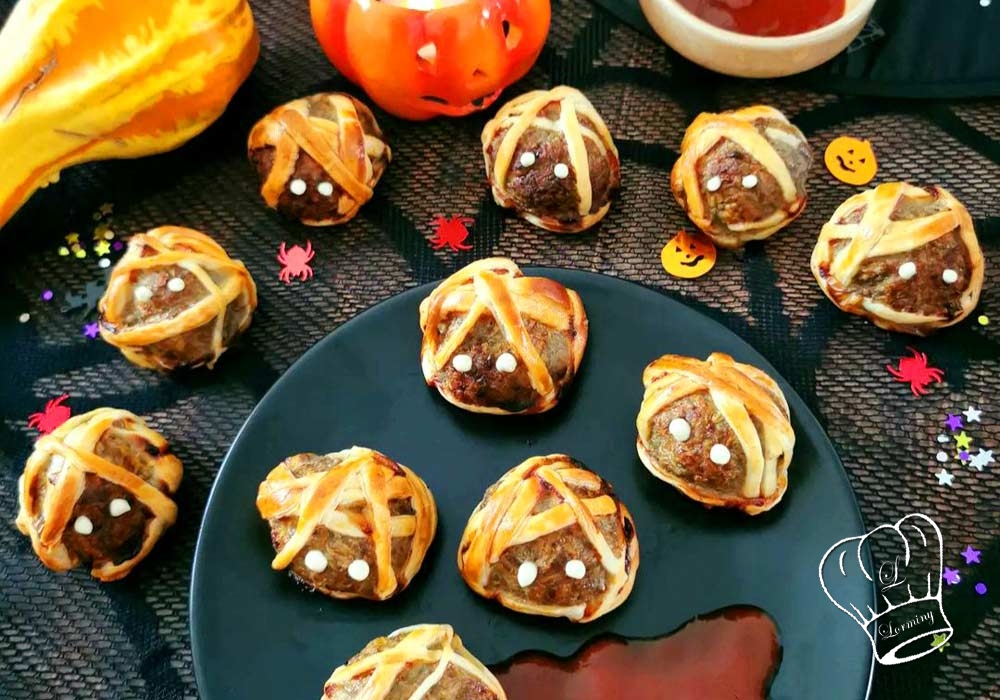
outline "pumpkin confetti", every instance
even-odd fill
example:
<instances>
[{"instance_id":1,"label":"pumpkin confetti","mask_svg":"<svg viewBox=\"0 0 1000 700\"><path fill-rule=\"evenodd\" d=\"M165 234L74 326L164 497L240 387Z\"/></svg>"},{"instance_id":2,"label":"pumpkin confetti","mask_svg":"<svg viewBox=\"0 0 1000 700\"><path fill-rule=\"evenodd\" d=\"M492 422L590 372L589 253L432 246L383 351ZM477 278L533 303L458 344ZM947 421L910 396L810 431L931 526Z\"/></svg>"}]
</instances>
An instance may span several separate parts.
<instances>
[{"instance_id":1,"label":"pumpkin confetti","mask_svg":"<svg viewBox=\"0 0 1000 700\"><path fill-rule=\"evenodd\" d=\"M838 180L847 184L858 186L869 184L875 177L878 169L877 159L869 140L861 140L847 136L842 136L833 140L828 146L825 152L824 159L825 164L830 173Z\"/></svg>"},{"instance_id":2,"label":"pumpkin confetti","mask_svg":"<svg viewBox=\"0 0 1000 700\"><path fill-rule=\"evenodd\" d=\"M700 234L691 234L682 230L677 233L663 248L661 252L661 263L665 271L672 276L684 279L692 279L700 277L712 270L716 262L717 252L715 245L708 237Z\"/></svg>"}]
</instances>

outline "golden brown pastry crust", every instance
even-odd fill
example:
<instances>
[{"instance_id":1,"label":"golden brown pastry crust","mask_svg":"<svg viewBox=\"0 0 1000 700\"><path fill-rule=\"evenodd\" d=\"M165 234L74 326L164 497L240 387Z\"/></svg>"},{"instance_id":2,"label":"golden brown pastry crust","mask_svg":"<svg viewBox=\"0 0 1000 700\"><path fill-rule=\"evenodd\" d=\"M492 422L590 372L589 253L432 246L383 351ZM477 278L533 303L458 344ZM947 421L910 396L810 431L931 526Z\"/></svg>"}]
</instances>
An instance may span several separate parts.
<instances>
[{"instance_id":1,"label":"golden brown pastry crust","mask_svg":"<svg viewBox=\"0 0 1000 700\"><path fill-rule=\"evenodd\" d=\"M357 550L373 551L374 561L364 561L373 584L370 595L350 590L333 590L323 586L322 592L337 598L367 597L376 600L386 600L401 592L418 572L436 531L437 515L435 502L425 483L411 470L377 451L361 447L354 447L328 456L336 465L324 471L305 471L296 476L298 463L318 456L307 454L290 457L274 468L259 487L257 505L260 515L274 527L277 522L287 518L293 519L290 538L279 549L271 564L274 570L286 569L296 559L316 532L333 533L357 542ZM409 554L400 567L393 566L394 544L409 538ZM391 502L407 503L412 514L392 514Z\"/></svg>"},{"instance_id":2,"label":"golden brown pastry crust","mask_svg":"<svg viewBox=\"0 0 1000 700\"><path fill-rule=\"evenodd\" d=\"M363 103L344 93L322 93L290 102L275 109L255 124L249 136L247 149L262 175L261 195L269 206L312 226L325 226L345 223L354 217L360 208L372 198L373 190L391 159L391 151L372 113ZM260 159L264 150L274 149L266 164ZM289 188L297 178L305 189L298 191ZM319 188L322 182L329 186L324 190Z\"/></svg>"},{"instance_id":3,"label":"golden brown pastry crust","mask_svg":"<svg viewBox=\"0 0 1000 700\"><path fill-rule=\"evenodd\" d=\"M665 355L648 365L643 374L645 392L636 423L638 431L637 450L641 461L654 476L670 484L689 497L706 505L736 508L755 516L772 508L781 500L787 488L787 470L792 457L795 440L786 400L779 386L765 372L720 353L714 353L705 361L677 355ZM679 440L669 433L657 437L665 441L701 441L700 430L720 419L734 435L740 455L728 454L729 459L741 458L744 472L738 493L723 494L703 486L696 479L688 478L653 456L660 449L653 445L653 421L659 412L688 397L697 397L707 401L713 413L708 423L692 415L688 416L689 436ZM712 460L709 445L705 444L702 460L707 464ZM664 449L680 449L680 445L667 442Z\"/></svg>"},{"instance_id":4,"label":"golden brown pastry crust","mask_svg":"<svg viewBox=\"0 0 1000 700\"><path fill-rule=\"evenodd\" d=\"M167 226L132 236L125 254L113 269L104 295L99 303L101 337L108 343L120 349L128 360L141 367L163 370L204 364L210 369L227 348L227 344L249 326L257 303L256 286L243 263L229 257L223 248L205 234L187 228ZM143 274L177 268L194 277L204 290L199 298L182 309L172 309L169 314L153 307L147 314L153 318L131 322L127 316L133 304L143 308L136 299L136 279ZM206 347L199 341L169 349L162 347L212 323ZM146 290L152 293L163 290Z\"/></svg>"},{"instance_id":5,"label":"golden brown pastry crust","mask_svg":"<svg viewBox=\"0 0 1000 700\"><path fill-rule=\"evenodd\" d=\"M633 520L627 508L600 477L565 455L550 455L530 458L505 474L490 488L469 519L458 551L458 566L463 579L479 595L496 600L506 607L519 612L554 617L565 617L575 622L590 622L618 608L631 593L639 564L639 548ZM575 562L584 600L571 604L544 604L538 600L557 597L547 590L531 596L527 591L530 586L539 585L552 573L567 578L574 563L565 561L574 552L585 551L593 565L599 567L603 585L591 585L582 578L591 575L579 560ZM506 590L496 585L495 570L507 550L544 539L549 551L540 552L557 571L544 573L534 562L527 562L536 569L528 576L529 581L518 580ZM566 542L567 537L577 538L575 543Z\"/></svg>"},{"instance_id":6,"label":"golden brown pastry crust","mask_svg":"<svg viewBox=\"0 0 1000 700\"><path fill-rule=\"evenodd\" d=\"M321 700L454 700L507 700L505 692L493 674L463 646L460 638L449 625L424 624L400 629L387 636L373 640L358 654L342 666L338 667L326 682Z\"/></svg>"},{"instance_id":7,"label":"golden brown pastry crust","mask_svg":"<svg viewBox=\"0 0 1000 700\"><path fill-rule=\"evenodd\" d=\"M580 365L586 346L588 331L587 318L579 295L553 280L537 277L524 277L516 264L506 258L489 258L472 263L443 281L420 305L420 326L423 332L421 363L424 376L429 386L434 386L452 404L473 412L499 414L545 412L556 405L562 389L572 381ZM520 411L509 411L497 406L474 404L457 398L447 385L438 381L438 373L453 357L469 334L482 318L492 318L501 329L518 366L525 366L536 397L532 406ZM553 377L526 327L527 319L569 336L567 374L557 381ZM462 318L461 324L442 333L439 325L456 316Z\"/></svg>"},{"instance_id":8,"label":"golden brown pastry crust","mask_svg":"<svg viewBox=\"0 0 1000 700\"><path fill-rule=\"evenodd\" d=\"M559 86L549 90L537 90L519 96L504 105L485 126L481 137L487 173L495 200L499 206L516 209L518 214L536 226L555 232L578 232L590 228L604 218L610 207L610 199L620 182L618 153L611 135L599 113L581 92L568 86ZM507 184L516 168L541 168L547 172L532 179L528 190L512 192ZM530 163L513 162L526 135L537 130L540 144L531 155ZM551 153L557 149L550 145L553 140L559 141L558 151L567 153L568 162L554 162ZM572 181L575 197L567 199L559 182ZM549 119L542 113L555 103L559 108L558 120ZM592 175L600 170L603 187L597 188ZM560 204L558 217L550 211L555 203ZM502 137L494 153L493 142L501 133ZM591 162L593 155L601 160L597 163ZM560 165L566 169L555 174Z\"/></svg>"},{"instance_id":9,"label":"golden brown pastry crust","mask_svg":"<svg viewBox=\"0 0 1000 700\"><path fill-rule=\"evenodd\" d=\"M842 310L865 317L881 328L918 335L958 323L969 315L978 303L984 279L984 258L967 208L941 187L919 188L906 183L885 183L851 197L842 204L823 228L811 258L811 269L824 294ZM921 297L946 299L946 314L918 307L900 308L891 302L899 296L917 297L916 288L909 296L900 293L906 286L934 285L936 290L932 295L924 288ZM957 233L960 244L961 273L946 269L940 254L927 247ZM882 272L883 279L867 279L874 274L865 268L880 260L892 260L891 269ZM901 204L916 210L926 209L927 213L913 218L898 219L897 211ZM879 286L883 291L876 297L857 288L861 279ZM905 280L899 276L906 262L913 266L913 278ZM932 266L937 274L928 280L923 273ZM952 282L941 278L949 272L955 274Z\"/></svg>"},{"instance_id":10,"label":"golden brown pastry crust","mask_svg":"<svg viewBox=\"0 0 1000 700\"><path fill-rule=\"evenodd\" d=\"M16 523L19 530L30 537L35 552L46 566L56 571L66 571L79 565L82 561L64 544L67 528L74 529L73 514L78 504L89 497L87 485L88 476L100 479L99 484L113 484L117 493L127 494L129 510L145 507L144 530L138 552L123 561L92 561L91 575L103 581L113 581L126 576L152 549L163 533L176 519L176 506L170 497L180 485L183 467L177 457L169 453L167 441L157 432L147 427L142 419L127 411L109 408L100 408L68 419L51 433L40 438L28 460L19 483L19 510ZM105 434L113 431L116 437L143 454L128 456L130 462L143 462L148 472L144 476L94 453ZM102 523L87 518L92 531L79 534L97 539L102 536ZM110 508L110 503L98 504L104 513ZM107 513L108 520L117 516L113 513Z\"/></svg>"},{"instance_id":11,"label":"golden brown pastry crust","mask_svg":"<svg viewBox=\"0 0 1000 700\"><path fill-rule=\"evenodd\" d=\"M804 136L779 110L761 104L733 111L700 114L686 130L681 146L681 153L672 170L671 183L675 196L694 224L722 248L738 248L750 241L768 238L798 217L804 210L807 198L803 173L798 184L788 161L774 144L782 142L785 155L798 151L803 155L806 172L812 161L811 151ZM729 184L721 180L713 189L707 184L712 178L705 174L706 159L712 158L713 149L729 141L752 158L748 173L755 177L752 189L759 189L763 184L756 173L766 173L775 180L778 188L778 207L768 215L725 225L719 221L709 201L713 191L724 190ZM741 178L745 175L733 164L719 164L723 170L733 172L726 177Z\"/></svg>"}]
</instances>

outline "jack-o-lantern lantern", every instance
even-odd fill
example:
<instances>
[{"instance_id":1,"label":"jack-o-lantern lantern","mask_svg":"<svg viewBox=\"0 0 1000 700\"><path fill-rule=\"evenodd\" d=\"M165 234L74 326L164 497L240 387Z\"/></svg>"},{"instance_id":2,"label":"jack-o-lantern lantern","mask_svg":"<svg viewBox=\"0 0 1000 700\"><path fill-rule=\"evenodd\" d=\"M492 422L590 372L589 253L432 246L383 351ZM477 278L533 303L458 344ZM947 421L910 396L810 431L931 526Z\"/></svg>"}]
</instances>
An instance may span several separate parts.
<instances>
[{"instance_id":1,"label":"jack-o-lantern lantern","mask_svg":"<svg viewBox=\"0 0 1000 700\"><path fill-rule=\"evenodd\" d=\"M547 36L551 13L549 0L381 0L310 0L312 21L317 38L332 63L346 77L364 89L373 101L386 111L405 119L423 120L438 116L462 116L488 107L506 87L526 74L539 54Z\"/></svg>"}]
</instances>

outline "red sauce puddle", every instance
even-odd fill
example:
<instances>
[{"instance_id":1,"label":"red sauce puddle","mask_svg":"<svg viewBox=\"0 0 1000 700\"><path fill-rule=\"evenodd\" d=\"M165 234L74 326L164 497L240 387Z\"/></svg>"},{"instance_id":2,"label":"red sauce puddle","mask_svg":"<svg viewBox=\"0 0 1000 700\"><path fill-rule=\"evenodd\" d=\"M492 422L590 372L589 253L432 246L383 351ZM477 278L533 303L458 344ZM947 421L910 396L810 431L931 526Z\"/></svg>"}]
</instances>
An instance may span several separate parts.
<instances>
[{"instance_id":1,"label":"red sauce puddle","mask_svg":"<svg viewBox=\"0 0 1000 700\"><path fill-rule=\"evenodd\" d=\"M632 700L701 700L728 699L753 700L766 698L781 659L781 649L775 622L761 609L740 606L727 608L696 618L670 634L656 639L631 640L615 636L604 636L587 644L571 657L565 659L538 652L526 652L493 669L510 698L518 700L606 700L617 698Z\"/></svg>"},{"instance_id":2,"label":"red sauce puddle","mask_svg":"<svg viewBox=\"0 0 1000 700\"><path fill-rule=\"evenodd\" d=\"M811 31L832 23L844 15L847 0L679 0L683 6L698 17L720 28L744 34L762 36L787 36Z\"/></svg>"}]
</instances>

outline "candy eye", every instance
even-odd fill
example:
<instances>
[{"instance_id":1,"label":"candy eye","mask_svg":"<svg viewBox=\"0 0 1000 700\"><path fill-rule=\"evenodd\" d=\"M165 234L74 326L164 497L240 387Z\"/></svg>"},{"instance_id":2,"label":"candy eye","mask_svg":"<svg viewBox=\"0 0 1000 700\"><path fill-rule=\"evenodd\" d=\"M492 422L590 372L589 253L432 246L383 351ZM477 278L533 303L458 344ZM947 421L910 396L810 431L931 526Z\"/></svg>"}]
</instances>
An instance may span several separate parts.
<instances>
[{"instance_id":1,"label":"candy eye","mask_svg":"<svg viewBox=\"0 0 1000 700\"><path fill-rule=\"evenodd\" d=\"M584 578L586 574L586 566L581 560L574 559L567 562L565 566L565 573L568 577L576 580L580 580Z\"/></svg>"},{"instance_id":2,"label":"candy eye","mask_svg":"<svg viewBox=\"0 0 1000 700\"><path fill-rule=\"evenodd\" d=\"M899 276L904 280L912 279L917 274L917 268L914 262L906 262L899 266L898 272Z\"/></svg>"},{"instance_id":3,"label":"candy eye","mask_svg":"<svg viewBox=\"0 0 1000 700\"><path fill-rule=\"evenodd\" d=\"M536 580L538 571L535 563L530 561L526 561L519 566L517 574L517 582L523 589L529 586Z\"/></svg>"},{"instance_id":4,"label":"candy eye","mask_svg":"<svg viewBox=\"0 0 1000 700\"><path fill-rule=\"evenodd\" d=\"M311 550L304 556L304 563L307 569L315 573L322 573L328 566L328 561L325 555L320 550Z\"/></svg>"},{"instance_id":5,"label":"candy eye","mask_svg":"<svg viewBox=\"0 0 1000 700\"><path fill-rule=\"evenodd\" d=\"M349 577L355 581L360 582L366 580L370 573L370 566L365 560L357 559L352 561L347 570Z\"/></svg>"}]
</instances>

